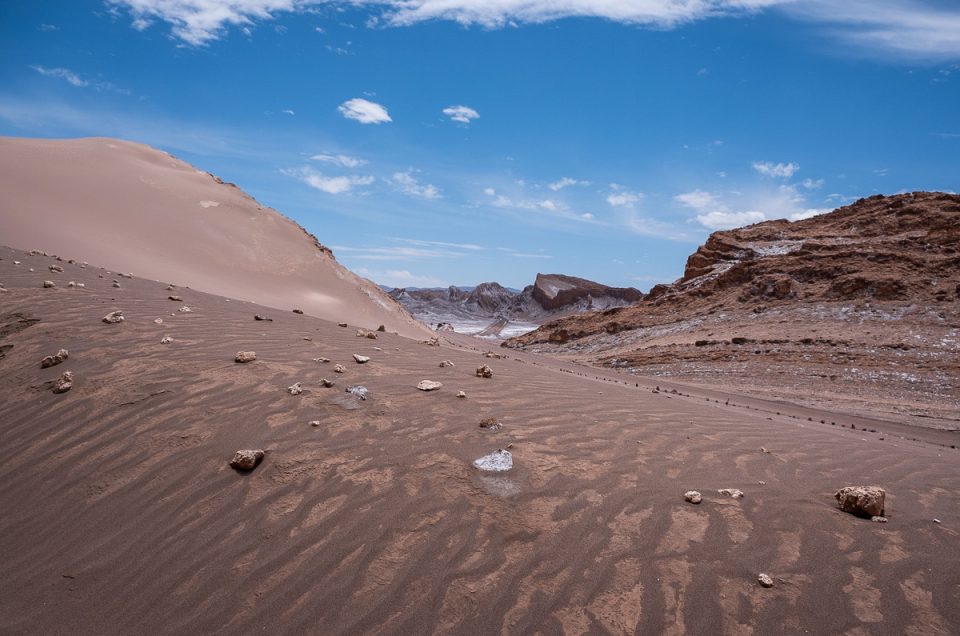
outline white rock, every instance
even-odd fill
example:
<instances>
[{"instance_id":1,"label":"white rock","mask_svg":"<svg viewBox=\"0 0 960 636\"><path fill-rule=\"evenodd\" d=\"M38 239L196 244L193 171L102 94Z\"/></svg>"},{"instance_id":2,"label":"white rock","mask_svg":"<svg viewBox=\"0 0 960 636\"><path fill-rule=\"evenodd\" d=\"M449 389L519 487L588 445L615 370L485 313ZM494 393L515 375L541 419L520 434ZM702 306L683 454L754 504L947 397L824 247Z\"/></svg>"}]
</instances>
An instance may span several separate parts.
<instances>
[{"instance_id":1,"label":"white rock","mask_svg":"<svg viewBox=\"0 0 960 636\"><path fill-rule=\"evenodd\" d=\"M504 449L498 449L492 453L482 457L474 461L473 465L480 470L492 472L502 472L510 470L513 466L513 462L511 453Z\"/></svg>"},{"instance_id":2,"label":"white rock","mask_svg":"<svg viewBox=\"0 0 960 636\"><path fill-rule=\"evenodd\" d=\"M888 521L889 520L885 517L881 516L875 516L871 517L871 522L882 523L887 523Z\"/></svg>"},{"instance_id":3,"label":"white rock","mask_svg":"<svg viewBox=\"0 0 960 636\"><path fill-rule=\"evenodd\" d=\"M239 363L245 363L253 361L257 359L256 353L252 351L238 351L235 357L235 361Z\"/></svg>"},{"instance_id":4,"label":"white rock","mask_svg":"<svg viewBox=\"0 0 960 636\"><path fill-rule=\"evenodd\" d=\"M768 575L764 573L760 573L758 577L758 581L761 586L767 588L771 588L774 584L772 578Z\"/></svg>"},{"instance_id":5,"label":"white rock","mask_svg":"<svg viewBox=\"0 0 960 636\"><path fill-rule=\"evenodd\" d=\"M446 367L455 367L455 365L452 361L448 360L444 360L440 362L439 367L443 368Z\"/></svg>"},{"instance_id":6,"label":"white rock","mask_svg":"<svg viewBox=\"0 0 960 636\"><path fill-rule=\"evenodd\" d=\"M718 495L734 498L743 498L744 494L741 490L732 488L726 488L718 490Z\"/></svg>"},{"instance_id":7,"label":"white rock","mask_svg":"<svg viewBox=\"0 0 960 636\"><path fill-rule=\"evenodd\" d=\"M443 385L440 382L428 380L422 380L418 383L417 388L422 391L432 391L440 389Z\"/></svg>"},{"instance_id":8,"label":"white rock","mask_svg":"<svg viewBox=\"0 0 960 636\"><path fill-rule=\"evenodd\" d=\"M73 387L74 374L70 371L65 371L56 381L52 389L53 393L60 394L68 391Z\"/></svg>"},{"instance_id":9,"label":"white rock","mask_svg":"<svg viewBox=\"0 0 960 636\"><path fill-rule=\"evenodd\" d=\"M368 390L365 386L359 385L354 385L356 386L351 386L345 389L345 392L352 394L360 400L367 400Z\"/></svg>"},{"instance_id":10,"label":"white rock","mask_svg":"<svg viewBox=\"0 0 960 636\"><path fill-rule=\"evenodd\" d=\"M488 365L484 365L476 369L476 377L491 378L493 374L492 370Z\"/></svg>"},{"instance_id":11,"label":"white rock","mask_svg":"<svg viewBox=\"0 0 960 636\"><path fill-rule=\"evenodd\" d=\"M162 318L158 318L153 321L156 324L163 324L163 320Z\"/></svg>"},{"instance_id":12,"label":"white rock","mask_svg":"<svg viewBox=\"0 0 960 636\"><path fill-rule=\"evenodd\" d=\"M321 423L320 422L319 420L314 420L309 422L309 425L313 427L319 427Z\"/></svg>"},{"instance_id":13,"label":"white rock","mask_svg":"<svg viewBox=\"0 0 960 636\"><path fill-rule=\"evenodd\" d=\"M334 368L334 372L337 373L344 373L346 370L344 366L340 364L336 364Z\"/></svg>"},{"instance_id":14,"label":"white rock","mask_svg":"<svg viewBox=\"0 0 960 636\"><path fill-rule=\"evenodd\" d=\"M183 313L189 313L193 311L190 307L186 306L183 306L177 310L180 312Z\"/></svg>"},{"instance_id":15,"label":"white rock","mask_svg":"<svg viewBox=\"0 0 960 636\"><path fill-rule=\"evenodd\" d=\"M43 282L43 288L52 288L56 286L54 282L49 280L47 280Z\"/></svg>"},{"instance_id":16,"label":"white rock","mask_svg":"<svg viewBox=\"0 0 960 636\"><path fill-rule=\"evenodd\" d=\"M686 492L684 495L685 502L686 501L693 504L699 504L702 500L702 496L700 492L691 490Z\"/></svg>"},{"instance_id":17,"label":"white rock","mask_svg":"<svg viewBox=\"0 0 960 636\"><path fill-rule=\"evenodd\" d=\"M459 390L456 396L458 398L466 398L467 396L467 394L463 391L461 390L460 392Z\"/></svg>"},{"instance_id":18,"label":"white rock","mask_svg":"<svg viewBox=\"0 0 960 636\"><path fill-rule=\"evenodd\" d=\"M361 355L359 354L353 354L353 358L358 364L362 364L367 363L370 359L370 357Z\"/></svg>"},{"instance_id":19,"label":"white rock","mask_svg":"<svg viewBox=\"0 0 960 636\"><path fill-rule=\"evenodd\" d=\"M160 343L163 344L169 344L173 342L175 340L170 336L165 336L161 339Z\"/></svg>"},{"instance_id":20,"label":"white rock","mask_svg":"<svg viewBox=\"0 0 960 636\"><path fill-rule=\"evenodd\" d=\"M287 388L287 392L292 395L300 395L302 392L302 385L299 381Z\"/></svg>"},{"instance_id":21,"label":"white rock","mask_svg":"<svg viewBox=\"0 0 960 636\"><path fill-rule=\"evenodd\" d=\"M104 323L111 324L116 324L124 321L123 311L114 311L106 315L102 320Z\"/></svg>"}]
</instances>

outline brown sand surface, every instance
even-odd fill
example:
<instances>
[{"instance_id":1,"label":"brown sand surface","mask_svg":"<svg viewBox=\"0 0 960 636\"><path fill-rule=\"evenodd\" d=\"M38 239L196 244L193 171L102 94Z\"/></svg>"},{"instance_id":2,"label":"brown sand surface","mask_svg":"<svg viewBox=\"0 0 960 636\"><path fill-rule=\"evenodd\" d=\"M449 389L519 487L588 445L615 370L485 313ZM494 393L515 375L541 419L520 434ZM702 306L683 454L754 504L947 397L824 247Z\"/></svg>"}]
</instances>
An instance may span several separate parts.
<instances>
[{"instance_id":1,"label":"brown sand surface","mask_svg":"<svg viewBox=\"0 0 960 636\"><path fill-rule=\"evenodd\" d=\"M960 451L950 448L948 432L870 421L738 395L632 380L519 352L495 350L507 358L486 358L477 342L450 338L440 348L383 332L376 340L356 337L356 328L181 288L182 303L170 301L165 285L141 278L125 279L117 290L100 270L0 247L0 382L0 563L0 634L183 634L188 633L383 634L947 634L960 632ZM858 519L837 509L832 492L849 484L875 484L887 489L887 524ZM511 443L515 466L505 475L481 475L470 461ZM242 447L268 450L264 463L248 475L235 472L226 463ZM48 385L67 369L76 374L72 391L53 395ZM64 347L71 353L65 363L41 370L39 359ZM441 390L424 394L413 387L423 378L444 382ZM355 383L368 387L370 398L361 402L343 391ZM239 365L232 360L237 350L256 350L257 361ZM111 310L122 310L127 320L111 326L100 319ZM747 496L737 501L717 495L719 488L740 488ZM704 493L699 507L682 501L690 488ZM496 433L477 426L487 416L504 423ZM481 363L495 370L490 380L474 376ZM761 571L774 578L770 590L756 584ZM364 366L351 360L354 352L372 357ZM285 392L295 382L303 382L302 396ZM321 377L337 381L333 389L320 388Z\"/></svg>"},{"instance_id":2,"label":"brown sand surface","mask_svg":"<svg viewBox=\"0 0 960 636\"><path fill-rule=\"evenodd\" d=\"M107 265L119 271L290 311L295 308L328 320L345 320L372 328L385 324L391 331L421 338L426 329L374 284L343 268L326 248L293 221L262 205L236 187L163 152L137 143L102 138L63 140L0 138L0 243Z\"/></svg>"}]
</instances>

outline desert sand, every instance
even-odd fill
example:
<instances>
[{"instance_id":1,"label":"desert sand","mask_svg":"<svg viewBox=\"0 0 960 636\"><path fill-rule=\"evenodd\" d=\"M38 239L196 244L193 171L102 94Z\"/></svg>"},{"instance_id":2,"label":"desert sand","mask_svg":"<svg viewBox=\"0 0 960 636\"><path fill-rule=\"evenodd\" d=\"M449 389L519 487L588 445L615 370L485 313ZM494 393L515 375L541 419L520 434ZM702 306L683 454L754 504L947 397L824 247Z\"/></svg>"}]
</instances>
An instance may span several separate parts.
<instances>
[{"instance_id":1,"label":"desert sand","mask_svg":"<svg viewBox=\"0 0 960 636\"><path fill-rule=\"evenodd\" d=\"M513 350L487 357L478 341L444 335L438 347L390 333L358 338L356 315L327 320L180 287L167 290L168 279L198 281L191 271L118 280L98 267L134 268L119 249L116 263L97 262L81 240L73 246L36 245L67 260L0 247L0 422L1 449L0 632L12 634L181 634L185 633L388 634L947 634L960 632L960 485L952 432L862 418L647 378L631 378ZM842 486L862 484L886 488L886 524L841 512L833 495ZM507 473L483 474L471 462L499 448L509 448L514 464ZM267 456L252 472L238 473L227 464L239 449L264 449ZM72 389L57 395L50 389L66 370L74 374ZM64 348L69 358L43 369L41 359ZM436 392L415 389L424 378L444 383ZM233 360L239 351L256 351L256 360L241 365ZM356 384L368 388L367 400L344 391ZM683 501L689 489L704 495L699 506ZM719 495L724 487L743 490L742 500ZM119 309L125 320L109 325L102 318ZM494 370L491 379L474 374L485 363ZM478 426L484 418L495 418L503 428ZM768 574L774 586L760 586L759 574ZM299 381L302 394L286 390Z\"/></svg>"}]
</instances>

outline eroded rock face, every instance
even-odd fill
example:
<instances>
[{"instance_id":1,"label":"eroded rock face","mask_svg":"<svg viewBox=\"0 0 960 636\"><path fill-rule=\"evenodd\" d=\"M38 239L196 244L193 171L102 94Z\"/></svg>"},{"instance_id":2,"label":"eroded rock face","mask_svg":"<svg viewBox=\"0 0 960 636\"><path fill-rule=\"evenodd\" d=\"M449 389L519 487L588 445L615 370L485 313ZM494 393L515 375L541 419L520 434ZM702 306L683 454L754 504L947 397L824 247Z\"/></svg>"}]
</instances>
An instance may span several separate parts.
<instances>
[{"instance_id":1,"label":"eroded rock face","mask_svg":"<svg viewBox=\"0 0 960 636\"><path fill-rule=\"evenodd\" d=\"M235 357L235 361L238 363L246 363L251 362L257 359L256 353L252 351L238 351Z\"/></svg>"},{"instance_id":2,"label":"eroded rock face","mask_svg":"<svg viewBox=\"0 0 960 636\"><path fill-rule=\"evenodd\" d=\"M114 311L106 315L102 320L104 323L111 324L116 324L124 321L124 317L123 312L118 310L119 311Z\"/></svg>"},{"instance_id":3,"label":"eroded rock face","mask_svg":"<svg viewBox=\"0 0 960 636\"><path fill-rule=\"evenodd\" d=\"M488 378L492 378L493 372L491 368L486 365L484 365L478 368L477 368L475 373L477 377Z\"/></svg>"},{"instance_id":4,"label":"eroded rock face","mask_svg":"<svg viewBox=\"0 0 960 636\"><path fill-rule=\"evenodd\" d=\"M440 382L428 380L422 380L418 383L417 388L422 391L434 391L439 389L443 386Z\"/></svg>"},{"instance_id":5,"label":"eroded rock face","mask_svg":"<svg viewBox=\"0 0 960 636\"><path fill-rule=\"evenodd\" d=\"M263 459L265 455L265 451L258 449L248 449L244 450L237 450L229 465L236 470L247 471L253 470Z\"/></svg>"},{"instance_id":6,"label":"eroded rock face","mask_svg":"<svg viewBox=\"0 0 960 636\"><path fill-rule=\"evenodd\" d=\"M60 394L64 393L72 389L74 378L73 372L69 371L65 371L55 382L52 388L53 393Z\"/></svg>"},{"instance_id":7,"label":"eroded rock face","mask_svg":"<svg viewBox=\"0 0 960 636\"><path fill-rule=\"evenodd\" d=\"M880 517L884 516L885 490L876 486L848 486L836 491L835 496L842 511L864 518Z\"/></svg>"},{"instance_id":8,"label":"eroded rock face","mask_svg":"<svg viewBox=\"0 0 960 636\"><path fill-rule=\"evenodd\" d=\"M44 357L41 361L41 368L47 368L58 365L68 358L69 354L66 349L61 349L54 355Z\"/></svg>"}]
</instances>

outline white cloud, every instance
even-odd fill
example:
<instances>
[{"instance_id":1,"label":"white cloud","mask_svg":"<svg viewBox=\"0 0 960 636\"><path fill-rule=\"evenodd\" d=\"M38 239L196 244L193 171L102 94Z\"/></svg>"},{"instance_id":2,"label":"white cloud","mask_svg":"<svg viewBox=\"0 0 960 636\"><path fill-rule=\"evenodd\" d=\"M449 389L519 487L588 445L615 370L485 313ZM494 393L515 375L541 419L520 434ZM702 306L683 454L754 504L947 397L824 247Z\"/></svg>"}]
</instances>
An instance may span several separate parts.
<instances>
[{"instance_id":1,"label":"white cloud","mask_svg":"<svg viewBox=\"0 0 960 636\"><path fill-rule=\"evenodd\" d=\"M611 192L606 198L607 203L614 207L624 207L631 208L642 200L644 196L642 193L633 192L617 184L610 184Z\"/></svg>"},{"instance_id":2,"label":"white cloud","mask_svg":"<svg viewBox=\"0 0 960 636\"><path fill-rule=\"evenodd\" d=\"M727 210L718 210L697 215L697 220L704 226L710 229L717 230L734 228L760 222L766 220L766 215L762 212L756 211L734 212Z\"/></svg>"},{"instance_id":3,"label":"white cloud","mask_svg":"<svg viewBox=\"0 0 960 636\"><path fill-rule=\"evenodd\" d=\"M438 199L441 195L439 190L436 186L429 184L420 184L418 180L413 176L413 170L408 170L404 172L396 172L387 180L401 192L407 195L417 197L428 199Z\"/></svg>"},{"instance_id":4,"label":"white cloud","mask_svg":"<svg viewBox=\"0 0 960 636\"><path fill-rule=\"evenodd\" d=\"M38 65L31 65L30 68L45 76L58 78L63 80L76 87L85 87L89 85L88 81L83 79L75 73L65 68L49 68Z\"/></svg>"},{"instance_id":5,"label":"white cloud","mask_svg":"<svg viewBox=\"0 0 960 636\"><path fill-rule=\"evenodd\" d=\"M293 116L295 115L295 111L291 109L285 109L281 111L281 112L288 115Z\"/></svg>"},{"instance_id":6,"label":"white cloud","mask_svg":"<svg viewBox=\"0 0 960 636\"><path fill-rule=\"evenodd\" d=\"M378 124L392 121L386 108L378 103L372 102L362 98L354 98L345 102L338 107L338 111L346 118L354 120L364 124Z\"/></svg>"},{"instance_id":7,"label":"white cloud","mask_svg":"<svg viewBox=\"0 0 960 636\"><path fill-rule=\"evenodd\" d=\"M352 258L365 260L384 261L413 260L443 258L461 258L472 252L472 250L466 250L456 246L446 247L439 245L427 245L423 246L411 245L405 245L381 247L359 247L335 245L330 247L335 251L350 254Z\"/></svg>"},{"instance_id":8,"label":"white cloud","mask_svg":"<svg viewBox=\"0 0 960 636\"><path fill-rule=\"evenodd\" d=\"M752 166L754 170L763 175L778 178L791 178L801 167L795 163L784 163L758 162L754 162Z\"/></svg>"},{"instance_id":9,"label":"white cloud","mask_svg":"<svg viewBox=\"0 0 960 636\"><path fill-rule=\"evenodd\" d=\"M674 200L688 207L698 211L704 211L720 207L722 207L716 195L698 189L693 191L676 195Z\"/></svg>"},{"instance_id":10,"label":"white cloud","mask_svg":"<svg viewBox=\"0 0 960 636\"><path fill-rule=\"evenodd\" d=\"M601 221L596 220L592 213L578 213L569 209L568 205L560 200L549 198L538 199L512 198L498 193L492 188L485 188L484 194L492 198L490 205L503 209L524 210L542 213L558 218L593 224L605 224Z\"/></svg>"},{"instance_id":11,"label":"white cloud","mask_svg":"<svg viewBox=\"0 0 960 636\"><path fill-rule=\"evenodd\" d=\"M789 216L789 221L797 221L811 218L834 211L830 208L818 208L816 209L808 209L794 213Z\"/></svg>"},{"instance_id":12,"label":"white cloud","mask_svg":"<svg viewBox=\"0 0 960 636\"><path fill-rule=\"evenodd\" d=\"M547 186L550 190L557 191L573 186L590 186L590 181L583 181L568 177L563 177L555 182L551 183Z\"/></svg>"},{"instance_id":13,"label":"white cloud","mask_svg":"<svg viewBox=\"0 0 960 636\"><path fill-rule=\"evenodd\" d=\"M469 124L472 120L481 117L475 109L461 105L456 106L451 106L443 109L442 112L446 115L453 121L465 124Z\"/></svg>"},{"instance_id":14,"label":"white cloud","mask_svg":"<svg viewBox=\"0 0 960 636\"><path fill-rule=\"evenodd\" d=\"M822 188L825 183L824 179L813 180L808 178L809 179L805 179L800 183L803 187L809 190L816 190Z\"/></svg>"},{"instance_id":15,"label":"white cloud","mask_svg":"<svg viewBox=\"0 0 960 636\"><path fill-rule=\"evenodd\" d=\"M712 230L730 229L771 219L785 218L794 221L808 218L831 211L831 208L811 208L796 186L792 185L781 185L774 189L767 189L747 195L740 192L728 192L724 198L714 193L698 190L676 195L674 201L697 212L695 220L703 226ZM734 203L725 202L726 197L733 199Z\"/></svg>"},{"instance_id":16,"label":"white cloud","mask_svg":"<svg viewBox=\"0 0 960 636\"><path fill-rule=\"evenodd\" d=\"M368 186L374 182L374 177L361 175L329 176L314 171L308 168L304 168L300 170L286 173L297 177L306 184L311 187L329 194L341 194L348 193L356 187Z\"/></svg>"},{"instance_id":17,"label":"white cloud","mask_svg":"<svg viewBox=\"0 0 960 636\"><path fill-rule=\"evenodd\" d=\"M134 29L145 30L156 20L170 24L173 37L191 46L203 46L221 37L228 27L250 28L257 21L268 20L283 12L309 12L320 6L334 6L339 9L363 5L380 14L371 16L369 24L401 26L436 20L449 20L464 25L478 25L488 28L512 27L524 23L541 23L573 17L605 19L623 24L670 28L704 19L748 15L773 10L825 27L824 31L859 55L891 54L896 57L931 59L960 59L960 10L937 0L843 0L603 0L209 0L105 0L115 10L124 9L130 13Z\"/></svg>"},{"instance_id":18,"label":"white cloud","mask_svg":"<svg viewBox=\"0 0 960 636\"><path fill-rule=\"evenodd\" d=\"M434 247L453 248L471 251L479 251L484 249L482 246L468 243L457 243L426 240L418 239L396 238L396 241L412 245L428 247Z\"/></svg>"},{"instance_id":19,"label":"white cloud","mask_svg":"<svg viewBox=\"0 0 960 636\"><path fill-rule=\"evenodd\" d=\"M412 273L407 270L390 270L380 271L372 270L362 267L353 270L360 275L372 280L378 284L394 288L417 287L445 287L449 284L442 279L428 275L420 275Z\"/></svg>"},{"instance_id":20,"label":"white cloud","mask_svg":"<svg viewBox=\"0 0 960 636\"><path fill-rule=\"evenodd\" d=\"M341 167L354 169L365 165L369 162L365 160L341 154L335 154L322 153L310 156L310 160L334 164Z\"/></svg>"}]
</instances>

